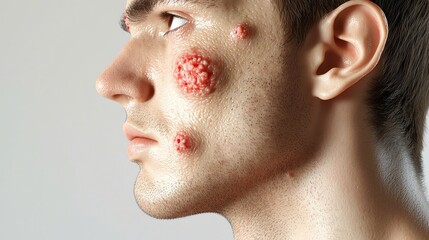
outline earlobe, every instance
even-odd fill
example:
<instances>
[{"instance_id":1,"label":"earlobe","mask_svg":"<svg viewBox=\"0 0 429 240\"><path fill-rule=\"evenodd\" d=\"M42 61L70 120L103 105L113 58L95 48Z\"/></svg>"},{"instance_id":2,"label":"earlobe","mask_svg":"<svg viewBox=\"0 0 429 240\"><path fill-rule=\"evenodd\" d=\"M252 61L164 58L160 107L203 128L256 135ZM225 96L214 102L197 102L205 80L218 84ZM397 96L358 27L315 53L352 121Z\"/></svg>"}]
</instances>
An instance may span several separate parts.
<instances>
[{"instance_id":1,"label":"earlobe","mask_svg":"<svg viewBox=\"0 0 429 240\"><path fill-rule=\"evenodd\" d=\"M311 76L313 84L313 95L323 100L333 99L352 86L371 72L377 66L386 42L388 32L387 21L383 12L377 5L369 1L361 0L353 0L345 3L330 13L318 23L316 27L312 29L308 36L318 39L306 39L314 42L306 57L311 71Z\"/></svg>"}]
</instances>

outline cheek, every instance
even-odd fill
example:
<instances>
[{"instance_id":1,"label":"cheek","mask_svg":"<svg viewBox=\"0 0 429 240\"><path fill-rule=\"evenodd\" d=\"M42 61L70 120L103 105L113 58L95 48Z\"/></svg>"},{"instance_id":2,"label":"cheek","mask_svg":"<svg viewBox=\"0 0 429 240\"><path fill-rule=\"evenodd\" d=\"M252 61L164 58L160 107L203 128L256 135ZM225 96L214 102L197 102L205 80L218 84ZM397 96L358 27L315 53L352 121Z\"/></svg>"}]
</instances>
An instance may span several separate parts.
<instances>
[{"instance_id":1,"label":"cheek","mask_svg":"<svg viewBox=\"0 0 429 240\"><path fill-rule=\"evenodd\" d=\"M216 66L209 57L203 55L194 51L191 53L186 53L179 57L175 64L174 73L174 77L177 84L182 93L186 95L189 95L198 97L205 96L215 91L217 80L216 72L217 72Z\"/></svg>"},{"instance_id":2,"label":"cheek","mask_svg":"<svg viewBox=\"0 0 429 240\"><path fill-rule=\"evenodd\" d=\"M191 136L188 134L184 132L178 132L175 137L174 140L174 146L176 151L181 154L186 154L192 152L192 150L194 147L194 141L193 141Z\"/></svg>"}]
</instances>

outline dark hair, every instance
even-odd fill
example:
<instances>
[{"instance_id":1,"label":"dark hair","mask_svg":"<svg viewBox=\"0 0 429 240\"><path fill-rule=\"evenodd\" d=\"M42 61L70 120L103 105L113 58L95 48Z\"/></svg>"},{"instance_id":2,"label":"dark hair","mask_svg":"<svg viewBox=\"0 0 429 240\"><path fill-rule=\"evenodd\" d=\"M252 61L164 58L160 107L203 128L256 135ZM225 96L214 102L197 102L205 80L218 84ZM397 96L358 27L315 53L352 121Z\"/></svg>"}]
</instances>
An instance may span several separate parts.
<instances>
[{"instance_id":1,"label":"dark hair","mask_svg":"<svg viewBox=\"0 0 429 240\"><path fill-rule=\"evenodd\" d=\"M408 149L418 175L422 179L422 157L423 139L425 124L425 117L428 109L429 99L429 0L410 0L406 1L390 0L374 0L373 2L380 6L386 15L389 26L389 35L383 55L383 70L380 78L373 81L368 94L367 102L371 119L371 124L377 134L377 138L390 148L400 145L405 145ZM288 40L299 44L303 42L310 28L327 14L348 0L277 0L283 18Z\"/></svg>"}]
</instances>

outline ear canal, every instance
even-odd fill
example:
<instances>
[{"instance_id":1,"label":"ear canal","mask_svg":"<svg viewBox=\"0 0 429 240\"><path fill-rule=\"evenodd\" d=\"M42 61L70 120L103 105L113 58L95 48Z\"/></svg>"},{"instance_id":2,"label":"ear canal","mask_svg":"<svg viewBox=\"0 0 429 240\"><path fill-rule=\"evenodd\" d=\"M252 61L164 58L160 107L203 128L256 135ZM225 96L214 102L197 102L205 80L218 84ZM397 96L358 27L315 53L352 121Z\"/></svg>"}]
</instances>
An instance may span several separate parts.
<instances>
[{"instance_id":1,"label":"ear canal","mask_svg":"<svg viewBox=\"0 0 429 240\"><path fill-rule=\"evenodd\" d=\"M316 72L317 75L323 75L327 73L330 70L337 67L339 68L343 68L345 67L345 63L341 55L340 55L336 52L332 50L327 50L325 53L324 57L325 61L322 62Z\"/></svg>"}]
</instances>

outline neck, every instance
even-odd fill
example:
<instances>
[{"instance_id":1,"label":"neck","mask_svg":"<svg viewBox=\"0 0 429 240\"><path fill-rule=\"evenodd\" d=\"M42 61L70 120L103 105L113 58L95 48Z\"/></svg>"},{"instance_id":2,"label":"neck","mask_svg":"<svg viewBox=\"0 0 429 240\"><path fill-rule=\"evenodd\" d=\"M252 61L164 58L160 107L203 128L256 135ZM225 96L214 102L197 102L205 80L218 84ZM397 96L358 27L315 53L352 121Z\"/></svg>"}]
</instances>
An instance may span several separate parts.
<instances>
[{"instance_id":1,"label":"neck","mask_svg":"<svg viewBox=\"0 0 429 240\"><path fill-rule=\"evenodd\" d=\"M377 141L370 129L364 124L365 120L354 113L362 110L350 108L349 103L338 104L330 109L332 118L326 121L323 144L314 151L311 158L306 160L307 164L291 171L279 173L250 191L246 195L225 207L220 213L228 219L233 228L235 239L351 239L418 239L422 239L429 234L427 203L416 179L408 178L404 184L402 176L384 174L392 170L387 168L402 169L393 172L403 173L407 171L405 162L411 162L403 154L380 159L381 147L377 147ZM401 186L401 193L394 195L395 187Z\"/></svg>"}]
</instances>

